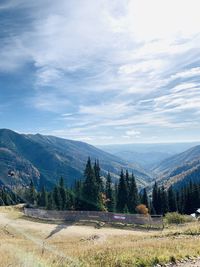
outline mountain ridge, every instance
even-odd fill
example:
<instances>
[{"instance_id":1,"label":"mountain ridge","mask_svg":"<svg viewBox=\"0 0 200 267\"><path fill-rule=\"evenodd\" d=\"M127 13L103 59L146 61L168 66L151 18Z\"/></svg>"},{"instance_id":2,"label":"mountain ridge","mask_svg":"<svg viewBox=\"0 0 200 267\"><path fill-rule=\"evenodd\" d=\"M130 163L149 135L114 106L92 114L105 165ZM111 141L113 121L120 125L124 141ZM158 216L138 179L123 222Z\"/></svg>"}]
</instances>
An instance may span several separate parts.
<instances>
[{"instance_id":1,"label":"mountain ridge","mask_svg":"<svg viewBox=\"0 0 200 267\"><path fill-rule=\"evenodd\" d=\"M28 180L33 179L35 183L39 186L42 184L46 184L50 186L56 183L58 178L61 176L65 177L70 185L75 179L79 179L83 176L83 171L86 161L89 156L93 159L99 159L103 174L110 170L113 177L117 178L122 168L132 171L135 175L140 186L144 186L152 178L144 171L139 169L133 164L128 163L121 159L97 148L89 144L79 141L70 140L53 136L49 136L38 134L20 134L8 129L0 129L0 155L1 159L0 166L0 179L3 183L7 183L12 180L14 184L20 183L26 185L27 185ZM15 179L11 179L13 177L7 177L8 170L12 170L15 174Z\"/></svg>"}]
</instances>

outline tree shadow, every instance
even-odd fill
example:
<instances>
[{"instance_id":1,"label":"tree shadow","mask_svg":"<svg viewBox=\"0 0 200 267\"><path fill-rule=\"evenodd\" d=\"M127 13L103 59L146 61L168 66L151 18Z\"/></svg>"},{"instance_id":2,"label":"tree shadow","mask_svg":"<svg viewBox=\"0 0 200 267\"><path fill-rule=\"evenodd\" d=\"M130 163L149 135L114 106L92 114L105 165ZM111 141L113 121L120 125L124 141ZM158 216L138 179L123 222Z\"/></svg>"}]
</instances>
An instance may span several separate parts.
<instances>
[{"instance_id":1,"label":"tree shadow","mask_svg":"<svg viewBox=\"0 0 200 267\"><path fill-rule=\"evenodd\" d=\"M66 224L58 224L49 234L45 239L48 239L59 232L64 229L68 229L66 228L74 223L68 223Z\"/></svg>"}]
</instances>

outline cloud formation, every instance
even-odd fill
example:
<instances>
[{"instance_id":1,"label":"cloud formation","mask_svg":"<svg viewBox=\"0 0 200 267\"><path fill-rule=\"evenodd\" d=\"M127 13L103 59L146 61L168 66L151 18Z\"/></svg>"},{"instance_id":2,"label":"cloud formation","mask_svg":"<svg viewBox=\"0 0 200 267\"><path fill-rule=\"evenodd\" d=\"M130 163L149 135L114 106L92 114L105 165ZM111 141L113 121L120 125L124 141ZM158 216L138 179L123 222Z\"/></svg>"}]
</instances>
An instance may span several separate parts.
<instances>
[{"instance_id":1,"label":"cloud formation","mask_svg":"<svg viewBox=\"0 0 200 267\"><path fill-rule=\"evenodd\" d=\"M69 138L85 140L94 143L104 143L147 142L152 140L151 136L158 136L158 141L172 141L175 136L180 136L180 140L196 139L199 128L200 98L199 88L200 78L200 32L199 27L200 21L199 12L200 4L198 0L169 0L165 2L158 0L125 0L101 0L97 1L89 0L68 0L52 1L48 0L40 1L11 0L0 2L0 12L2 19L0 54L0 72L6 83L6 79L10 80L14 76L21 76L17 84L12 85L10 91L6 93L12 95L20 88L21 116L23 109L28 111L28 116L33 118L33 126L31 132L41 128L44 133L50 133ZM23 79L27 79L28 84L24 85ZM24 128L16 125L16 129Z\"/></svg>"}]
</instances>

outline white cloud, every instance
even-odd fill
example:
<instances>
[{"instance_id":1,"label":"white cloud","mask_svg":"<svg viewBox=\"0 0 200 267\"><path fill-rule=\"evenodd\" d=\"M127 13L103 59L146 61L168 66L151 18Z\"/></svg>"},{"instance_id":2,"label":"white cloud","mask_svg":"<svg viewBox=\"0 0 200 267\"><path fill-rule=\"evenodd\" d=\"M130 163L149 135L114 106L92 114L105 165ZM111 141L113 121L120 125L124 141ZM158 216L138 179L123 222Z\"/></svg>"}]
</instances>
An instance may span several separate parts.
<instances>
[{"instance_id":1,"label":"white cloud","mask_svg":"<svg viewBox=\"0 0 200 267\"><path fill-rule=\"evenodd\" d=\"M200 107L199 83L200 69L198 61L200 50L200 31L199 0L170 0L166 1L154 0L117 0L113 1L105 0L99 1L87 0L83 1L79 0L60 0L59 4L55 1L46 0L42 1L37 0L33 2L22 0L0 3L0 11L11 8L25 12L30 21L26 28L23 24L14 34L7 34L0 45L0 72L20 72L25 65L31 66L33 75L33 84L31 88L34 95L28 103L32 103L37 110L54 112L61 115L55 120L68 124L63 126L68 133L56 133L64 136L93 140L96 134L100 140L114 140L118 137L127 136L123 138L143 136L146 128L153 130L180 128L189 125L196 125L197 117ZM119 127L114 134L113 127ZM106 133L100 134L102 127ZM130 127L126 132L123 127ZM88 130L93 130L93 134L88 133Z\"/></svg>"}]
</instances>

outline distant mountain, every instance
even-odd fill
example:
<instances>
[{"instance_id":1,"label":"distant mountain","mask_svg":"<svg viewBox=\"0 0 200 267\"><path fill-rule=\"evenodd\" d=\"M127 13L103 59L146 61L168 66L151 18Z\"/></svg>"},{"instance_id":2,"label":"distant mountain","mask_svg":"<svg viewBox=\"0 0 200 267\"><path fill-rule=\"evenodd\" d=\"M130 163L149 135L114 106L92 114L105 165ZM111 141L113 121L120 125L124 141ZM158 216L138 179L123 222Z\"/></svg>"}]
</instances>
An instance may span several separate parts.
<instances>
[{"instance_id":1,"label":"distant mountain","mask_svg":"<svg viewBox=\"0 0 200 267\"><path fill-rule=\"evenodd\" d=\"M151 181L151 177L137 166L129 163L119 158L101 150L93 146L83 142L68 140L51 136L44 136L39 134L31 135L19 134L10 130L2 129L0 132L0 182L5 184L20 185L25 186L30 183L30 179L33 179L34 183L39 186L44 183L47 187L50 187L56 183L62 175L70 185L76 179L81 178L86 161L89 156L93 159L99 159L103 173L110 171L113 177L117 178L121 168L127 169L134 173L140 186L144 186Z\"/></svg>"},{"instance_id":2,"label":"distant mountain","mask_svg":"<svg viewBox=\"0 0 200 267\"><path fill-rule=\"evenodd\" d=\"M186 185L191 181L200 183L200 146L196 146L194 147L189 149L182 153L178 154L163 161L157 166L155 167L154 171L157 175L158 181L160 184L164 184L167 188L168 186L172 185L176 188L181 188Z\"/></svg>"},{"instance_id":3,"label":"distant mountain","mask_svg":"<svg viewBox=\"0 0 200 267\"><path fill-rule=\"evenodd\" d=\"M159 164L153 168L153 171L158 174L161 175L166 175L174 169L178 167L196 160L200 159L200 145L193 147L183 152L168 158L164 160Z\"/></svg>"},{"instance_id":4,"label":"distant mountain","mask_svg":"<svg viewBox=\"0 0 200 267\"><path fill-rule=\"evenodd\" d=\"M186 163L174 169L172 172L165 176L161 176L158 180L158 184L161 185L161 184L168 188L169 188L172 184L174 188L179 189L180 189L189 184L191 181L195 183L200 183L200 160L197 160L190 163Z\"/></svg>"},{"instance_id":5,"label":"distant mountain","mask_svg":"<svg viewBox=\"0 0 200 267\"><path fill-rule=\"evenodd\" d=\"M192 142L194 143L179 143L147 144L128 144L110 145L100 146L98 147L107 152L120 157L121 158L131 163L135 163L141 166L145 169L149 171L155 167L156 166L160 164L160 162L178 153L180 153L198 144L200 144L196 142Z\"/></svg>"}]
</instances>

